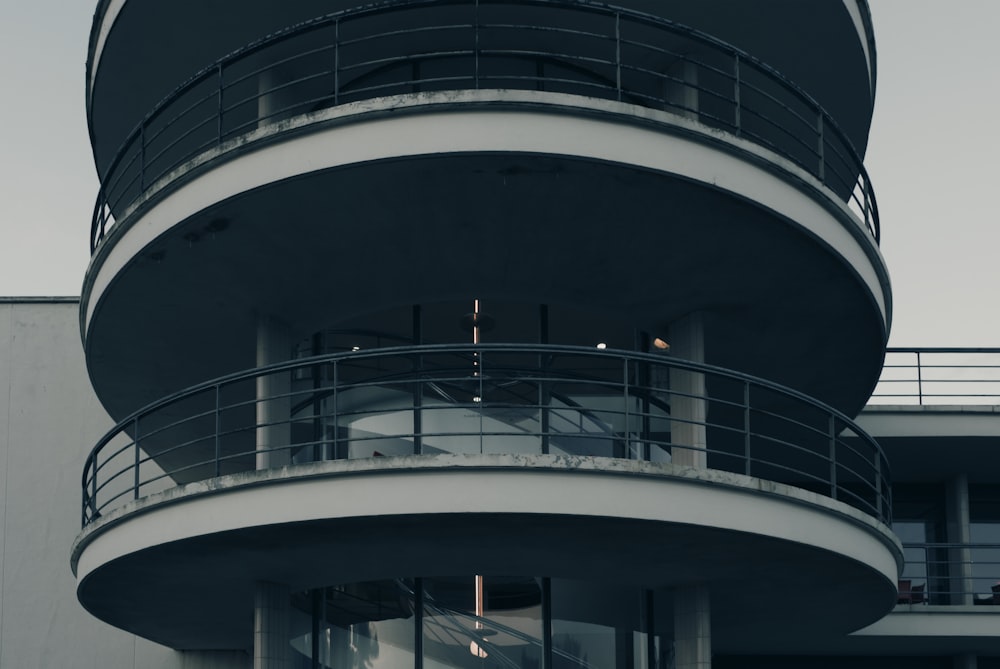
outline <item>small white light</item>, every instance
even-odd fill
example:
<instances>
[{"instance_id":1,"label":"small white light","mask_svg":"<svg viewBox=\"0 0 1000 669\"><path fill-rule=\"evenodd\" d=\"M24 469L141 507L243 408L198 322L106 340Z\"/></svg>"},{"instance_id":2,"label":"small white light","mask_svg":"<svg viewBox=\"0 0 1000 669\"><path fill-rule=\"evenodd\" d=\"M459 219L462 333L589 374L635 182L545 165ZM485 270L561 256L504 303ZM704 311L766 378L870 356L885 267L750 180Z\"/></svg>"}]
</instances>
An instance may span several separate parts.
<instances>
[{"instance_id":1,"label":"small white light","mask_svg":"<svg viewBox=\"0 0 1000 669\"><path fill-rule=\"evenodd\" d=\"M475 403L479 403L482 401L480 396L474 396L471 400Z\"/></svg>"},{"instance_id":2,"label":"small white light","mask_svg":"<svg viewBox=\"0 0 1000 669\"><path fill-rule=\"evenodd\" d=\"M353 346L351 350L354 351L359 351L360 349L360 347L358 346Z\"/></svg>"},{"instance_id":3,"label":"small white light","mask_svg":"<svg viewBox=\"0 0 1000 669\"><path fill-rule=\"evenodd\" d=\"M597 344L596 348L602 350L606 349L607 348L607 344L605 342L601 342Z\"/></svg>"}]
</instances>

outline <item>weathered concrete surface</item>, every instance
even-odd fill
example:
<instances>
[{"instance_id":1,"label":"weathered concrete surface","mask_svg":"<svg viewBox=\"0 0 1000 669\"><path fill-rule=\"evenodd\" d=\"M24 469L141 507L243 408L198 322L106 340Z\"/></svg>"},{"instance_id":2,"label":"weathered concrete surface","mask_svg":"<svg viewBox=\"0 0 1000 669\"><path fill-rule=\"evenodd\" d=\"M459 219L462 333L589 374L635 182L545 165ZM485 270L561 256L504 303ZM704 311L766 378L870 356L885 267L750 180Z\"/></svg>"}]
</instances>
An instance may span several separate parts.
<instances>
[{"instance_id":1,"label":"weathered concrete surface","mask_svg":"<svg viewBox=\"0 0 1000 669\"><path fill-rule=\"evenodd\" d=\"M611 578L646 587L673 587L703 583L726 605L713 612L713 646L730 651L774 651L776 627L800 638L840 636L881 616L892 608L901 549L887 528L857 510L814 493L737 474L672 465L587 457L520 455L442 455L322 462L238 475L179 487L119 508L88 528L76 543L80 598L94 614L181 648L238 647L249 642L254 583L264 580L288 584L292 590L405 575L464 574L536 574L578 579Z\"/></svg>"}]
</instances>

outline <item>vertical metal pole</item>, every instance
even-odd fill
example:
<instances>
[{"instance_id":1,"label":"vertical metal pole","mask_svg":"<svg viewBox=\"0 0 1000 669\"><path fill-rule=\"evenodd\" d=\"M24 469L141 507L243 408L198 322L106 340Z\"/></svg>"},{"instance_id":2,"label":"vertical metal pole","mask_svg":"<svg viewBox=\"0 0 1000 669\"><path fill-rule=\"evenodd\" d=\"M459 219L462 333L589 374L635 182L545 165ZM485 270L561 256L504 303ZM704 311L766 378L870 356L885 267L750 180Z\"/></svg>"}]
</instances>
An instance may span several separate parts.
<instances>
[{"instance_id":1,"label":"vertical metal pole","mask_svg":"<svg viewBox=\"0 0 1000 669\"><path fill-rule=\"evenodd\" d=\"M479 0L475 0L474 15L474 86L477 91L480 87L480 27L479 4Z\"/></svg>"},{"instance_id":2,"label":"vertical metal pole","mask_svg":"<svg viewBox=\"0 0 1000 669\"><path fill-rule=\"evenodd\" d=\"M340 34L339 27L340 19L335 19L334 30L335 33L334 38L334 103L336 107L339 103L339 80L340 58L339 50Z\"/></svg>"},{"instance_id":3,"label":"vertical metal pole","mask_svg":"<svg viewBox=\"0 0 1000 669\"><path fill-rule=\"evenodd\" d=\"M540 415L539 422L541 434L540 452L548 455L550 448L550 414L549 405L551 400L550 387L550 381L548 375L547 355L543 352L538 355L538 362L541 379L539 383L539 407ZM539 343L545 345L549 343L548 324L548 306L544 304L539 306Z\"/></svg>"},{"instance_id":4,"label":"vertical metal pole","mask_svg":"<svg viewBox=\"0 0 1000 669\"><path fill-rule=\"evenodd\" d=\"M138 416L133 419L133 442L135 454L134 457L134 480L133 497L136 501L139 497L140 477L140 459L139 436Z\"/></svg>"},{"instance_id":5,"label":"vertical metal pole","mask_svg":"<svg viewBox=\"0 0 1000 669\"><path fill-rule=\"evenodd\" d=\"M622 91L622 72L621 49L621 14L616 12L615 17L616 60L616 81L617 98L620 102L623 96Z\"/></svg>"},{"instance_id":6,"label":"vertical metal pole","mask_svg":"<svg viewBox=\"0 0 1000 669\"><path fill-rule=\"evenodd\" d=\"M218 97L217 120L217 143L221 145L224 133L223 126L224 109L223 94L223 65L221 61L217 67Z\"/></svg>"},{"instance_id":7,"label":"vertical metal pole","mask_svg":"<svg viewBox=\"0 0 1000 669\"><path fill-rule=\"evenodd\" d=\"M140 195L145 189L145 173L146 151L145 132L146 124L145 120L140 123L139 142L139 149L140 153L139 160L139 168L140 172L139 179Z\"/></svg>"},{"instance_id":8,"label":"vertical metal pole","mask_svg":"<svg viewBox=\"0 0 1000 669\"><path fill-rule=\"evenodd\" d=\"M313 395L312 408L312 422L313 461L326 460L325 452L324 428L322 424L322 401L319 397L322 384L323 365L318 364L311 367ZM321 331L313 335L311 343L311 356L317 356L322 354L323 341Z\"/></svg>"},{"instance_id":9,"label":"vertical metal pole","mask_svg":"<svg viewBox=\"0 0 1000 669\"><path fill-rule=\"evenodd\" d=\"M825 126L823 113L819 111L817 121L817 139L818 171L817 175L821 182L825 183Z\"/></svg>"},{"instance_id":10,"label":"vertical metal pole","mask_svg":"<svg viewBox=\"0 0 1000 669\"><path fill-rule=\"evenodd\" d=\"M832 499L838 499L836 445L836 418L832 413L829 418L829 436L830 440L829 447L830 474L831 494Z\"/></svg>"},{"instance_id":11,"label":"vertical metal pole","mask_svg":"<svg viewBox=\"0 0 1000 669\"><path fill-rule=\"evenodd\" d=\"M876 237L876 241L878 241L878 237L871 219L871 185L866 177L863 184L864 204L864 218L866 226Z\"/></svg>"},{"instance_id":12,"label":"vertical metal pole","mask_svg":"<svg viewBox=\"0 0 1000 669\"><path fill-rule=\"evenodd\" d=\"M480 451L481 454L485 452L484 435L484 428L483 407L486 401L484 394L483 379L485 372L484 358L481 351L477 353L479 361L478 390L478 397L479 429Z\"/></svg>"},{"instance_id":13,"label":"vertical metal pole","mask_svg":"<svg viewBox=\"0 0 1000 669\"><path fill-rule=\"evenodd\" d=\"M879 520L881 520L883 516L883 497L882 476L881 457L877 450L876 451L874 460L875 468L875 481L876 503L876 515Z\"/></svg>"},{"instance_id":14,"label":"vertical metal pole","mask_svg":"<svg viewBox=\"0 0 1000 669\"><path fill-rule=\"evenodd\" d=\"M412 428L413 432L413 454L418 455L422 453L422 404L423 390L422 367L422 355L418 353L415 358L414 363L415 380L412 392L413 410ZM414 305L412 309L412 339L414 344L422 346L422 317L420 305Z\"/></svg>"},{"instance_id":15,"label":"vertical metal pole","mask_svg":"<svg viewBox=\"0 0 1000 669\"><path fill-rule=\"evenodd\" d=\"M552 648L552 622L551 579L545 576L542 581L542 669L552 669L553 665Z\"/></svg>"},{"instance_id":16,"label":"vertical metal pole","mask_svg":"<svg viewBox=\"0 0 1000 669\"><path fill-rule=\"evenodd\" d=\"M656 642L654 594L652 590L644 589L642 592L642 605L644 610L644 614L646 637L646 667L649 669L656 669L658 665L656 661Z\"/></svg>"},{"instance_id":17,"label":"vertical metal pole","mask_svg":"<svg viewBox=\"0 0 1000 669\"><path fill-rule=\"evenodd\" d=\"M744 447L745 475L751 475L751 435L750 424L751 420L750 405L750 390L749 381L744 381L743 405L744 407Z\"/></svg>"},{"instance_id":18,"label":"vertical metal pole","mask_svg":"<svg viewBox=\"0 0 1000 669\"><path fill-rule=\"evenodd\" d=\"M630 399L629 392L629 375L628 358L623 358L623 384L624 424L625 452L629 453L631 450Z\"/></svg>"},{"instance_id":19,"label":"vertical metal pole","mask_svg":"<svg viewBox=\"0 0 1000 669\"><path fill-rule=\"evenodd\" d=\"M741 136L741 131L741 61L738 53L734 59L734 123L736 136Z\"/></svg>"},{"instance_id":20,"label":"vertical metal pole","mask_svg":"<svg viewBox=\"0 0 1000 669\"><path fill-rule=\"evenodd\" d=\"M423 657L424 653L423 644L424 597L423 578L414 578L414 656L415 658L414 669L423 669Z\"/></svg>"},{"instance_id":21,"label":"vertical metal pole","mask_svg":"<svg viewBox=\"0 0 1000 669\"><path fill-rule=\"evenodd\" d=\"M90 498L91 510L91 518L92 520L97 518L99 514L98 508L97 491L97 481L98 463L97 454L96 454L92 463L93 471L93 475L91 481L91 494Z\"/></svg>"},{"instance_id":22,"label":"vertical metal pole","mask_svg":"<svg viewBox=\"0 0 1000 669\"><path fill-rule=\"evenodd\" d=\"M325 589L321 588L316 588L312 592L311 648L311 669L320 669L319 646L320 624L320 617L323 613L322 605Z\"/></svg>"},{"instance_id":23,"label":"vertical metal pole","mask_svg":"<svg viewBox=\"0 0 1000 669\"><path fill-rule=\"evenodd\" d=\"M919 405L923 406L922 378L922 371L921 352L916 350L917 383L918 381L918 397Z\"/></svg>"},{"instance_id":24,"label":"vertical metal pole","mask_svg":"<svg viewBox=\"0 0 1000 669\"><path fill-rule=\"evenodd\" d=\"M338 415L339 395L340 390L339 385L339 361L335 359L333 362L333 392L331 398L333 405L332 425L333 433L333 447L332 459L339 459L340 455L339 448L339 419Z\"/></svg>"},{"instance_id":25,"label":"vertical metal pole","mask_svg":"<svg viewBox=\"0 0 1000 669\"><path fill-rule=\"evenodd\" d=\"M214 438L215 454L215 477L218 478L221 474L221 410L220 403L221 387L218 385L215 386L215 434Z\"/></svg>"}]
</instances>

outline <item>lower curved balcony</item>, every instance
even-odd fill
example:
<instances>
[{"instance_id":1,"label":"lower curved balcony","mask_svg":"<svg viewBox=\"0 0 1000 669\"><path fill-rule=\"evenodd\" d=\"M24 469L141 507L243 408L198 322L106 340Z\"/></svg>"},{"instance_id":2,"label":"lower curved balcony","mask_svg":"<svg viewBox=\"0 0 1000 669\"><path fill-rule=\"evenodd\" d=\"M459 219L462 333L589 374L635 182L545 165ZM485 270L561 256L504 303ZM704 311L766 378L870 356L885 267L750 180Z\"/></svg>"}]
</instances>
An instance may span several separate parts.
<instances>
[{"instance_id":1,"label":"lower curved balcony","mask_svg":"<svg viewBox=\"0 0 1000 669\"><path fill-rule=\"evenodd\" d=\"M73 549L80 602L105 621L176 648L241 648L250 643L253 583L274 580L299 591L333 584L438 574L528 574L585 581L601 578L655 589L708 583L715 606L712 625L718 648L733 652L765 651L776 626L803 635L841 635L876 620L894 605L901 550L888 528L891 503L887 463L877 444L845 416L798 393L739 373L659 355L565 346L477 345L403 347L308 358L225 377L174 395L135 413L106 436L88 457L83 476L83 531Z\"/></svg>"}]
</instances>

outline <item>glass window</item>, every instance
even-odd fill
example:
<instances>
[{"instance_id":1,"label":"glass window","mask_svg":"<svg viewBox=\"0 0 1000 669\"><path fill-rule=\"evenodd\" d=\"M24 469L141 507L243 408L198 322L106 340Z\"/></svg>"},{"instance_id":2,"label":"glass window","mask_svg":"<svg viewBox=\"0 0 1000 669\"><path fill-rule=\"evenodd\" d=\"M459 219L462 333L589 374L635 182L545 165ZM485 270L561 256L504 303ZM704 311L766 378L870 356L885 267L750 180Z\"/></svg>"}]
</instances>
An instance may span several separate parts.
<instances>
[{"instance_id":1,"label":"glass window","mask_svg":"<svg viewBox=\"0 0 1000 669\"><path fill-rule=\"evenodd\" d=\"M425 669L498 669L517 666L526 669L540 669L543 643L542 620L542 579L523 577L473 576L423 579L424 589L423 644Z\"/></svg>"}]
</instances>

